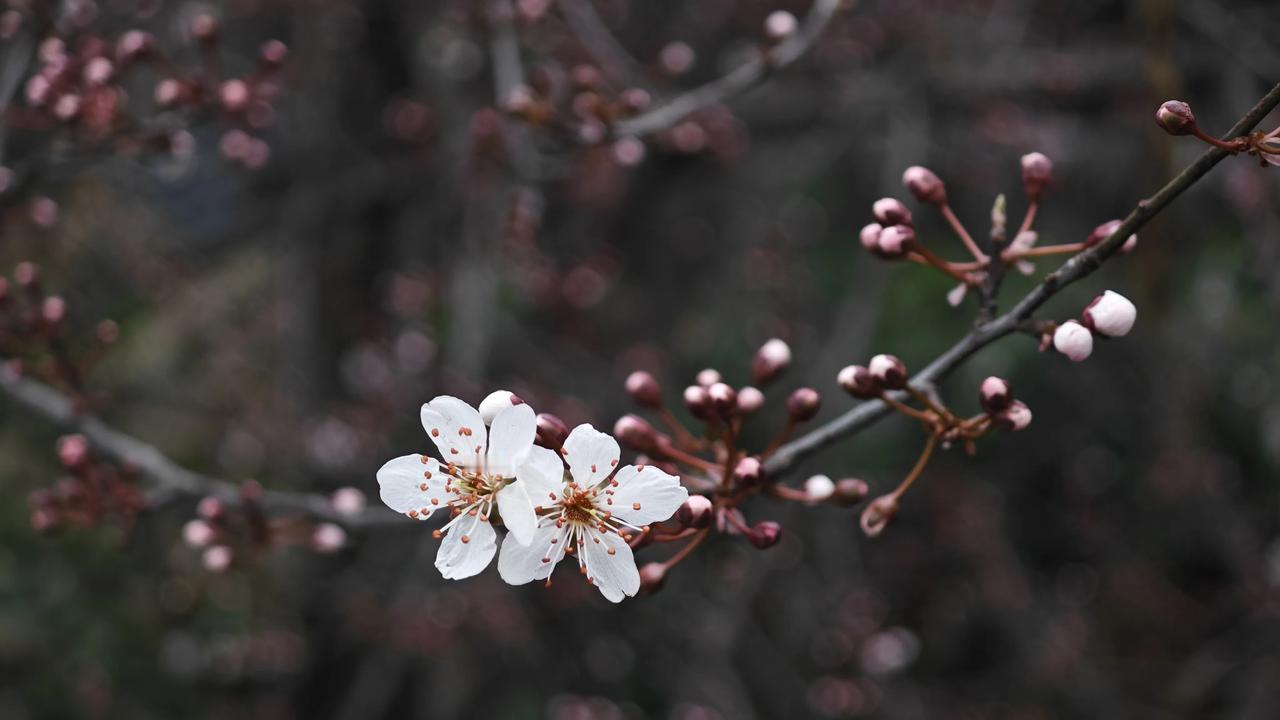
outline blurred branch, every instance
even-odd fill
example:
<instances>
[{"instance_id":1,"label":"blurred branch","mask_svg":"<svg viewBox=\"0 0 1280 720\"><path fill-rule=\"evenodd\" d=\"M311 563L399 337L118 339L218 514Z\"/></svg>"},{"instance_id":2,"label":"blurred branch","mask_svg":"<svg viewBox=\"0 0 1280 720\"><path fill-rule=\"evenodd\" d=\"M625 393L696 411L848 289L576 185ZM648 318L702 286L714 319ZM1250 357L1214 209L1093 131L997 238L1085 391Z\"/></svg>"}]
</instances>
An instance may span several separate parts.
<instances>
[{"instance_id":1,"label":"blurred branch","mask_svg":"<svg viewBox=\"0 0 1280 720\"><path fill-rule=\"evenodd\" d=\"M627 87L643 87L645 83L636 61L614 37L589 0L559 0L557 4L569 27L598 64L606 77Z\"/></svg>"},{"instance_id":2,"label":"blurred branch","mask_svg":"<svg viewBox=\"0 0 1280 720\"><path fill-rule=\"evenodd\" d=\"M16 37L12 38L6 45L6 50L0 63L0 165L3 165L6 153L8 122L8 113L11 102L21 84L33 55L35 40L34 34L27 28Z\"/></svg>"},{"instance_id":3,"label":"blurred branch","mask_svg":"<svg viewBox=\"0 0 1280 720\"><path fill-rule=\"evenodd\" d=\"M98 453L118 463L132 467L156 486L151 498L154 505L162 504L178 496L214 496L232 505L240 503L239 488L234 484L197 473L180 466L155 447L116 429L94 416L78 414L72 399L40 381L0 371L0 390L33 414L43 417L66 431L81 433ZM372 507L354 516L337 513L324 495L275 491L266 491L259 504L268 511L293 512L353 527L378 525L401 521L400 517L380 507Z\"/></svg>"},{"instance_id":4,"label":"blurred branch","mask_svg":"<svg viewBox=\"0 0 1280 720\"><path fill-rule=\"evenodd\" d=\"M1049 275L1005 314L978 326L912 378L912 387L927 392L979 350L1001 338L1018 330L1019 324L1065 287L1091 274L1119 249L1127 239L1230 154L1223 149L1211 148L1151 197L1140 201L1111 236L1096 246L1073 257ZM882 401L863 402L835 419L780 448L766 463L766 472L775 476L785 473L802 460L834 442L854 434L889 414L890 410ZM1227 140L1246 134L1280 103L1280 84L1276 84L1222 139Z\"/></svg>"},{"instance_id":5,"label":"blurred branch","mask_svg":"<svg viewBox=\"0 0 1280 720\"><path fill-rule=\"evenodd\" d=\"M758 57L753 58L724 76L675 97L642 114L619 121L612 126L611 131L616 136L648 135L669 128L694 112L724 101L753 87L768 78L773 72L785 68L807 52L820 36L841 6L841 0L815 0L814 4L794 33L775 47L766 50Z\"/></svg>"}]
</instances>

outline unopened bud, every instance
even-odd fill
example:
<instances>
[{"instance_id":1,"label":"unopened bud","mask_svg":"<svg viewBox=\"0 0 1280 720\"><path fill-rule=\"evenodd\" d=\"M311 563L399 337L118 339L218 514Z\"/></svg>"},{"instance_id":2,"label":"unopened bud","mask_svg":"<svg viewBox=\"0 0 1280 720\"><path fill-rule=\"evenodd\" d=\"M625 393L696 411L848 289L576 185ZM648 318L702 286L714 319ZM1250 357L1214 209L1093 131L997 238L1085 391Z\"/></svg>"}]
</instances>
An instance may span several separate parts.
<instances>
[{"instance_id":1,"label":"unopened bud","mask_svg":"<svg viewBox=\"0 0 1280 720\"><path fill-rule=\"evenodd\" d=\"M1078 322L1072 320L1059 325L1053 336L1053 344L1056 349L1073 361L1078 362L1085 360L1090 356L1093 348L1093 337L1091 332Z\"/></svg>"},{"instance_id":2,"label":"unopened bud","mask_svg":"<svg viewBox=\"0 0 1280 720\"><path fill-rule=\"evenodd\" d=\"M628 376L625 382L625 389L635 403L641 407L654 408L660 408L662 404L661 386L651 373L643 371L635 371Z\"/></svg>"},{"instance_id":3,"label":"unopened bud","mask_svg":"<svg viewBox=\"0 0 1280 720\"><path fill-rule=\"evenodd\" d=\"M869 399L879 395L881 388L867 367L856 365L849 365L842 369L837 376L837 381L841 388L854 397L860 399Z\"/></svg>"},{"instance_id":4,"label":"unopened bud","mask_svg":"<svg viewBox=\"0 0 1280 720\"><path fill-rule=\"evenodd\" d=\"M864 249L875 254L879 254L879 236L884 228L878 223L871 223L860 229L859 238L860 243Z\"/></svg>"},{"instance_id":5,"label":"unopened bud","mask_svg":"<svg viewBox=\"0 0 1280 720\"><path fill-rule=\"evenodd\" d=\"M905 364L895 356L887 354L879 354L872 358L868 366L871 376L881 388L895 390L903 389L906 385L908 374Z\"/></svg>"},{"instance_id":6,"label":"unopened bud","mask_svg":"<svg viewBox=\"0 0 1280 720\"><path fill-rule=\"evenodd\" d=\"M903 174L903 183L910 192L921 202L940 206L946 203L947 198L944 184L937 175L930 170L920 166L911 166Z\"/></svg>"},{"instance_id":7,"label":"unopened bud","mask_svg":"<svg viewBox=\"0 0 1280 720\"><path fill-rule=\"evenodd\" d=\"M251 94L248 85L241 79L232 79L223 83L219 90L219 99L224 110L233 113L241 112L247 107L251 98Z\"/></svg>"},{"instance_id":8,"label":"unopened bud","mask_svg":"<svg viewBox=\"0 0 1280 720\"><path fill-rule=\"evenodd\" d=\"M836 490L836 486L833 480L829 476L823 475L814 475L807 479L804 484L804 491L810 502L822 502L831 498L834 494Z\"/></svg>"},{"instance_id":9,"label":"unopened bud","mask_svg":"<svg viewBox=\"0 0 1280 720\"><path fill-rule=\"evenodd\" d=\"M911 227L904 225L893 225L883 229L877 237L877 254L886 258L895 258L902 257L910 249L910 245L915 239L915 232Z\"/></svg>"},{"instance_id":10,"label":"unopened bud","mask_svg":"<svg viewBox=\"0 0 1280 720\"><path fill-rule=\"evenodd\" d=\"M234 559L234 553L230 547L223 545L216 545L206 549L203 554L202 561L206 569L212 572L220 573L228 570L231 566Z\"/></svg>"},{"instance_id":11,"label":"unopened bud","mask_svg":"<svg viewBox=\"0 0 1280 720\"><path fill-rule=\"evenodd\" d=\"M115 343L119 337L119 326L115 321L108 319L104 319L98 323L95 329L95 335L100 342L107 345Z\"/></svg>"},{"instance_id":12,"label":"unopened bud","mask_svg":"<svg viewBox=\"0 0 1280 720\"><path fill-rule=\"evenodd\" d=\"M337 552L347 545L347 533L342 527L334 523L321 523L314 529L311 539L311 547L316 553L327 554Z\"/></svg>"},{"instance_id":13,"label":"unopened bud","mask_svg":"<svg viewBox=\"0 0 1280 720\"><path fill-rule=\"evenodd\" d=\"M627 414L618 419L613 429L613 433L616 438L633 449L642 452L652 452L656 446L658 432L649 422L633 414Z\"/></svg>"},{"instance_id":14,"label":"unopened bud","mask_svg":"<svg viewBox=\"0 0 1280 720\"><path fill-rule=\"evenodd\" d=\"M732 387L725 383L721 382L716 382L707 388L708 397L712 406L717 412L723 416L729 416L736 408L736 392Z\"/></svg>"},{"instance_id":15,"label":"unopened bud","mask_svg":"<svg viewBox=\"0 0 1280 720\"><path fill-rule=\"evenodd\" d=\"M40 282L40 267L31 261L25 261L18 264L14 270L14 277L15 281L20 287L29 292L38 290Z\"/></svg>"},{"instance_id":16,"label":"unopened bud","mask_svg":"<svg viewBox=\"0 0 1280 720\"><path fill-rule=\"evenodd\" d=\"M794 33L797 27L797 19L792 13L780 10L772 13L767 16L764 23L765 36L774 41L778 41L784 39Z\"/></svg>"},{"instance_id":17,"label":"unopened bud","mask_svg":"<svg viewBox=\"0 0 1280 720\"><path fill-rule=\"evenodd\" d=\"M554 450L559 450L568 436L569 430L564 422L556 416L548 413L541 413L537 415L536 440L538 445Z\"/></svg>"},{"instance_id":18,"label":"unopened bud","mask_svg":"<svg viewBox=\"0 0 1280 720\"><path fill-rule=\"evenodd\" d=\"M266 42L261 48L259 54L260 63L265 67L272 69L277 68L283 64L288 55L288 48L284 43L277 39L273 39Z\"/></svg>"},{"instance_id":19,"label":"unopened bud","mask_svg":"<svg viewBox=\"0 0 1280 720\"><path fill-rule=\"evenodd\" d=\"M995 425L1005 431L1019 431L1025 429L1030 423L1032 419L1032 414L1029 408L1025 403L1015 400L1010 406L993 417Z\"/></svg>"},{"instance_id":20,"label":"unopened bud","mask_svg":"<svg viewBox=\"0 0 1280 720\"><path fill-rule=\"evenodd\" d=\"M211 522L219 522L225 518L226 512L226 506L220 499L212 496L205 496L197 505L196 512L199 517Z\"/></svg>"},{"instance_id":21,"label":"unopened bud","mask_svg":"<svg viewBox=\"0 0 1280 720\"><path fill-rule=\"evenodd\" d=\"M855 478L845 478L836 482L835 489L830 501L834 504L846 507L851 507L863 502L869 493L869 487L865 481Z\"/></svg>"},{"instance_id":22,"label":"unopened bud","mask_svg":"<svg viewBox=\"0 0 1280 720\"><path fill-rule=\"evenodd\" d=\"M792 421L803 422L813 418L818 412L821 406L821 397L815 389L805 387L796 389L789 395L786 405L788 414Z\"/></svg>"},{"instance_id":23,"label":"unopened bud","mask_svg":"<svg viewBox=\"0 0 1280 720\"><path fill-rule=\"evenodd\" d=\"M912 214L905 204L895 198L886 197L876 201L873 205L873 214L876 220L884 226L903 225L909 227L913 225Z\"/></svg>"},{"instance_id":24,"label":"unopened bud","mask_svg":"<svg viewBox=\"0 0 1280 720\"><path fill-rule=\"evenodd\" d=\"M714 506L711 500L701 495L691 495L678 509L675 515L678 522L684 527L699 529L707 527L711 522L714 512Z\"/></svg>"},{"instance_id":25,"label":"unopened bud","mask_svg":"<svg viewBox=\"0 0 1280 720\"><path fill-rule=\"evenodd\" d=\"M758 389L750 385L739 390L737 394L737 409L738 413L745 416L753 414L761 408L765 401L765 395Z\"/></svg>"},{"instance_id":26,"label":"unopened bud","mask_svg":"<svg viewBox=\"0 0 1280 720\"><path fill-rule=\"evenodd\" d=\"M1120 294L1107 290L1104 294L1095 298L1082 313L1082 325L1106 337L1121 337L1129 333L1136 320L1136 308L1133 303Z\"/></svg>"},{"instance_id":27,"label":"unopened bud","mask_svg":"<svg viewBox=\"0 0 1280 720\"><path fill-rule=\"evenodd\" d=\"M114 72L114 64L108 59L104 57L94 57L87 62L84 67L83 74L84 80L87 85L94 86L101 86L106 84L112 79Z\"/></svg>"},{"instance_id":28,"label":"unopened bud","mask_svg":"<svg viewBox=\"0 0 1280 720\"><path fill-rule=\"evenodd\" d=\"M185 544L194 549L201 549L206 547L215 539L217 532L215 528L206 521L199 519L193 519L184 524L182 531L182 537Z\"/></svg>"},{"instance_id":29,"label":"unopened bud","mask_svg":"<svg viewBox=\"0 0 1280 720\"><path fill-rule=\"evenodd\" d=\"M506 390L495 390L485 397L478 406L478 410L483 422L490 426L499 413L508 408L518 405L523 404L523 400L513 393Z\"/></svg>"},{"instance_id":30,"label":"unopened bud","mask_svg":"<svg viewBox=\"0 0 1280 720\"><path fill-rule=\"evenodd\" d=\"M865 534L871 538L880 535L897 513L899 509L899 504L897 496L893 494L879 496L866 507L861 515L860 524Z\"/></svg>"},{"instance_id":31,"label":"unopened bud","mask_svg":"<svg viewBox=\"0 0 1280 720\"><path fill-rule=\"evenodd\" d=\"M149 33L139 30L129 30L121 35L116 47L116 56L118 61L123 64L146 58L154 52L155 46L155 37Z\"/></svg>"},{"instance_id":32,"label":"unopened bud","mask_svg":"<svg viewBox=\"0 0 1280 720\"><path fill-rule=\"evenodd\" d=\"M668 568L664 563L654 562L646 563L646 564L639 569L640 585L639 594L651 594L661 589L665 583L665 580Z\"/></svg>"},{"instance_id":33,"label":"unopened bud","mask_svg":"<svg viewBox=\"0 0 1280 720\"><path fill-rule=\"evenodd\" d=\"M1155 116L1157 124L1170 135L1178 136L1192 134L1196 128L1196 119L1188 103L1176 100L1164 102L1158 109Z\"/></svg>"},{"instance_id":34,"label":"unopened bud","mask_svg":"<svg viewBox=\"0 0 1280 720\"><path fill-rule=\"evenodd\" d=\"M790 365L792 358L792 353L787 343L780 339L776 338L769 340L758 349L754 357L752 367L752 377L755 384L761 386L767 385L781 376Z\"/></svg>"},{"instance_id":35,"label":"unopened bud","mask_svg":"<svg viewBox=\"0 0 1280 720\"><path fill-rule=\"evenodd\" d=\"M191 36L198 41L202 43L209 44L217 41L221 31L221 25L219 21L211 15L207 14L201 14L196 16L192 22L191 29Z\"/></svg>"},{"instance_id":36,"label":"unopened bud","mask_svg":"<svg viewBox=\"0 0 1280 720\"><path fill-rule=\"evenodd\" d=\"M706 368L699 372L696 377L697 384L706 387L721 381L722 377L720 372L713 368Z\"/></svg>"},{"instance_id":37,"label":"unopened bud","mask_svg":"<svg viewBox=\"0 0 1280 720\"><path fill-rule=\"evenodd\" d=\"M764 476L763 465L758 457L748 456L739 460L735 466L732 475L734 483L741 486L749 486L757 484L762 480Z\"/></svg>"},{"instance_id":38,"label":"unopened bud","mask_svg":"<svg viewBox=\"0 0 1280 720\"><path fill-rule=\"evenodd\" d=\"M704 420L710 418L712 411L710 397L706 387L699 385L694 385L686 388L683 393L683 401L690 413L696 418Z\"/></svg>"},{"instance_id":39,"label":"unopened bud","mask_svg":"<svg viewBox=\"0 0 1280 720\"><path fill-rule=\"evenodd\" d=\"M766 549L774 546L781 540L782 534L782 528L779 523L771 521L762 521L753 526L747 536L750 542L758 549Z\"/></svg>"},{"instance_id":40,"label":"unopened bud","mask_svg":"<svg viewBox=\"0 0 1280 720\"><path fill-rule=\"evenodd\" d=\"M364 509L367 501L364 493L355 487L341 487L330 496L330 504L337 513L348 516L359 514Z\"/></svg>"},{"instance_id":41,"label":"unopened bud","mask_svg":"<svg viewBox=\"0 0 1280 720\"><path fill-rule=\"evenodd\" d=\"M1053 162L1045 155L1038 152L1033 152L1021 157L1022 179L1025 194L1030 198L1038 199L1044 190L1052 181Z\"/></svg>"},{"instance_id":42,"label":"unopened bud","mask_svg":"<svg viewBox=\"0 0 1280 720\"><path fill-rule=\"evenodd\" d=\"M1013 399L1012 392L1010 384L1002 378L990 376L981 383L979 394L979 402L982 408L990 415L1008 408Z\"/></svg>"},{"instance_id":43,"label":"unopened bud","mask_svg":"<svg viewBox=\"0 0 1280 720\"><path fill-rule=\"evenodd\" d=\"M59 326L66 318L67 306L65 301L59 296L49 296L44 299L41 306L41 318L48 326L55 327Z\"/></svg>"},{"instance_id":44,"label":"unopened bud","mask_svg":"<svg viewBox=\"0 0 1280 720\"><path fill-rule=\"evenodd\" d=\"M74 470L84 467L88 462L90 455L90 447L87 439L81 434L62 436L57 442L57 453L60 461L67 469Z\"/></svg>"}]
</instances>

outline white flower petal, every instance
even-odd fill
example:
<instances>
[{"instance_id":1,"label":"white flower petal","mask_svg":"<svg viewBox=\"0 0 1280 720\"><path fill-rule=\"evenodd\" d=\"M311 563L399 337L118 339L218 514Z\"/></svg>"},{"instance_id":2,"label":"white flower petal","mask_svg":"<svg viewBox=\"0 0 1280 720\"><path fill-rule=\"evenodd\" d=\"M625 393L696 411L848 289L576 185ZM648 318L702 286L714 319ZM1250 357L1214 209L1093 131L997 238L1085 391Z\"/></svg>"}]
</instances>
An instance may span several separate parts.
<instances>
[{"instance_id":1,"label":"white flower petal","mask_svg":"<svg viewBox=\"0 0 1280 720\"><path fill-rule=\"evenodd\" d=\"M503 488L497 492L497 506L504 525L512 536L521 544L527 544L531 541L538 523L538 519L533 508L533 505L523 485L518 481Z\"/></svg>"},{"instance_id":2,"label":"white flower petal","mask_svg":"<svg viewBox=\"0 0 1280 720\"><path fill-rule=\"evenodd\" d=\"M538 446L534 446L522 465L516 469L516 476L527 492L534 506L547 505L560 497L565 483L563 462L559 454L549 449Z\"/></svg>"},{"instance_id":3,"label":"white flower petal","mask_svg":"<svg viewBox=\"0 0 1280 720\"><path fill-rule=\"evenodd\" d=\"M513 534L509 534L504 541L498 564L499 573L504 581L513 585L520 585L536 580L543 580L549 577L554 567L564 555L564 538L567 528L558 528L553 521L544 520L533 533L531 541L525 545L516 540Z\"/></svg>"},{"instance_id":4,"label":"white flower petal","mask_svg":"<svg viewBox=\"0 0 1280 720\"><path fill-rule=\"evenodd\" d=\"M449 396L439 396L422 406L421 419L423 426L439 450L445 462L471 468L479 468L479 460L487 444L487 429L478 411L459 399Z\"/></svg>"},{"instance_id":5,"label":"white flower petal","mask_svg":"<svg viewBox=\"0 0 1280 720\"><path fill-rule=\"evenodd\" d=\"M438 460L426 456L414 454L394 458L383 465L377 472L377 478L380 488L380 497L387 506L399 513L418 512L417 519L426 519L435 509L446 508L452 494L445 489L449 477L442 471Z\"/></svg>"},{"instance_id":6,"label":"white flower petal","mask_svg":"<svg viewBox=\"0 0 1280 720\"><path fill-rule=\"evenodd\" d=\"M620 457L619 445L613 437L597 430L589 424L583 424L574 429L564 443L565 457L574 480L583 487L592 487L610 475L616 466Z\"/></svg>"},{"instance_id":7,"label":"white flower petal","mask_svg":"<svg viewBox=\"0 0 1280 720\"><path fill-rule=\"evenodd\" d=\"M640 585L640 578L631 547L617 535L612 533L600 533L594 530L590 530L585 541L578 548L586 564L588 577L608 600L618 603L626 596L633 596L638 592Z\"/></svg>"},{"instance_id":8,"label":"white flower petal","mask_svg":"<svg viewBox=\"0 0 1280 720\"><path fill-rule=\"evenodd\" d=\"M486 472L510 478L515 476L516 470L524 461L532 448L536 429L536 418L532 409L526 404L506 407L495 415L489 434L489 443L486 458Z\"/></svg>"},{"instance_id":9,"label":"white flower petal","mask_svg":"<svg viewBox=\"0 0 1280 720\"><path fill-rule=\"evenodd\" d=\"M490 522L478 513L474 515L466 515L459 519L446 533L437 554L435 565L445 579L461 579L473 576L480 572L490 563L497 549L496 532Z\"/></svg>"},{"instance_id":10,"label":"white flower petal","mask_svg":"<svg viewBox=\"0 0 1280 720\"><path fill-rule=\"evenodd\" d=\"M963 302L969 287L966 283L962 283L957 286L947 293L946 298L949 305L953 307L959 306Z\"/></svg>"},{"instance_id":11,"label":"white flower petal","mask_svg":"<svg viewBox=\"0 0 1280 720\"><path fill-rule=\"evenodd\" d=\"M604 496L605 509L624 521L633 525L642 526L662 521L671 517L688 497L688 492L680 483L678 478L668 474L653 466L644 466L642 470L630 465L620 469L614 479L616 486L606 489Z\"/></svg>"}]
</instances>

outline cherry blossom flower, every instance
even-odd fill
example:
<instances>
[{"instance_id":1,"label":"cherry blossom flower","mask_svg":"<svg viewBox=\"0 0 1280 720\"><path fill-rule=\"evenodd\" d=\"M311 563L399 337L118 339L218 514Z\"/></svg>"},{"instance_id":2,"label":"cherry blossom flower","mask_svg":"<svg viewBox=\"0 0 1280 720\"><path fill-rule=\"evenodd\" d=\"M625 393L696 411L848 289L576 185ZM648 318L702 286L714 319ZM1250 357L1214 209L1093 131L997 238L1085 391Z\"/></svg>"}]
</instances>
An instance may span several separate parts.
<instances>
[{"instance_id":1,"label":"cherry blossom flower","mask_svg":"<svg viewBox=\"0 0 1280 720\"><path fill-rule=\"evenodd\" d=\"M531 539L537 519L524 485L518 480L521 467L530 456L537 424L533 410L526 404L509 405L496 413L488 429L478 410L459 399L441 395L421 407L421 421L444 461L418 453L390 459L377 473L381 498L389 508L423 521L442 508L452 514L452 518L432 535L444 538L434 563L445 579L459 579L474 576L487 567L497 550L497 533L492 524L495 509L512 537L525 544Z\"/></svg>"},{"instance_id":2,"label":"cherry blossom flower","mask_svg":"<svg viewBox=\"0 0 1280 720\"><path fill-rule=\"evenodd\" d=\"M584 423L573 430L563 445L564 462L555 452L535 446L519 475L537 504L537 526L531 542L523 542L513 533L505 540L498 566L501 577L513 586L549 578L556 564L568 554L576 555L581 572L613 603L639 592L641 580L628 539L651 524L671 518L689 496L679 479L652 466L631 465L618 469L620 450L616 439Z\"/></svg>"}]
</instances>

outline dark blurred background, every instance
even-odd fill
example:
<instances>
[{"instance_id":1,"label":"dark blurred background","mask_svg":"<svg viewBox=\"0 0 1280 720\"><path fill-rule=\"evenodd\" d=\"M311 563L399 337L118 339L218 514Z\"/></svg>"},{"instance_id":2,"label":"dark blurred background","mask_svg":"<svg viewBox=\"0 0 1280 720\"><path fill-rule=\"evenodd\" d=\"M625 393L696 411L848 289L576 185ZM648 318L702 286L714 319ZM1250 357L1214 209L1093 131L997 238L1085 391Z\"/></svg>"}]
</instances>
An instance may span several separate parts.
<instances>
[{"instance_id":1,"label":"dark blurred background","mask_svg":"<svg viewBox=\"0 0 1280 720\"><path fill-rule=\"evenodd\" d=\"M1022 216L1018 157L1039 150L1055 160L1056 184L1040 214L1041 243L1080 241L1096 224L1125 214L1203 150L1195 141L1166 137L1151 120L1161 100L1186 99L1210 132L1222 133L1280 78L1280 13L1273 1L861 2L837 16L808 55L755 89L652 139L637 163L634 146L593 145L495 113L494 20L471 2L235 2L218 5L103 3L97 21L107 34L140 24L175 48L192 13L211 9L224 20L223 62L244 69L263 40L278 37L290 46L265 164L252 170L221 156L217 120L190 125L198 149L188 158L56 152L38 133L8 137L7 161L35 169L29 181L1 195L0 268L39 261L46 286L67 298L72 328L114 318L121 336L89 377L106 420L208 475L319 494L354 485L378 503L374 473L386 458L426 447L416 407L443 392L477 402L493 387L511 388L539 409L606 427L630 408L621 381L637 367L658 372L671 402L701 367L746 384L752 351L774 335L790 342L797 362L746 433L758 446L776 430L785 389L807 383L824 393L823 421L853 405L833 382L839 367L888 351L919 368L969 329L974 307L949 308L946 277L869 257L856 242L875 198L901 196L901 170L922 163L943 176L958 214L981 235L997 192ZM4 400L0 412L0 718L495 718L733 720L756 718L1275 718L1280 712L1280 391L1275 316L1280 307L1280 175L1240 158L1225 162L1143 231L1138 250L1055 298L1044 317L1067 319L1104 288L1120 291L1139 305L1137 329L1077 365L1013 336L983 351L941 387L952 404L970 410L981 377L1006 375L1036 414L1027 432L984 439L975 458L945 452L906 498L899 519L876 541L861 536L855 511L754 502L747 517L783 523L784 542L764 552L737 538L715 536L654 595L611 605L569 571L550 588L504 586L494 568L467 582L444 582L432 566L435 542L414 522L352 534L349 547L332 556L279 547L213 574L180 536L198 498L172 499L126 531L117 523L36 534L25 498L60 477L53 426ZM558 82L593 57L565 17L587 4L630 57L620 71L660 100L726 72L762 42L761 21L777 8L804 15L808 2L585 0L575 3L520 2L513 24L524 77ZM894 417L810 460L794 475L858 476L885 492L909 469L922 441L914 424ZM936 213L916 209L924 241L951 258L962 253ZM1005 307L1036 281L1019 276L1006 287ZM57 223L37 222L44 197L57 202Z\"/></svg>"}]
</instances>

